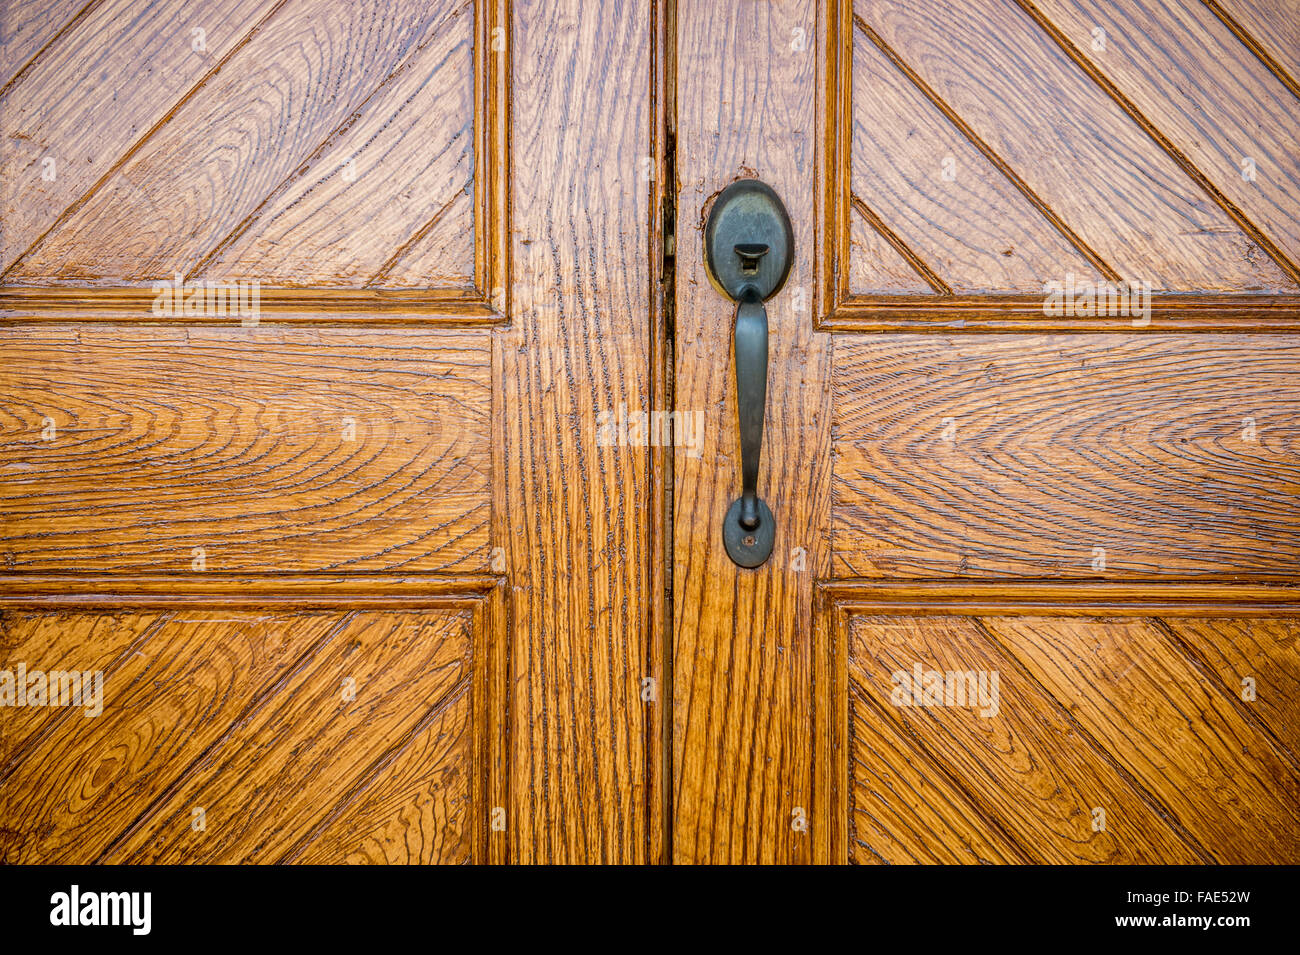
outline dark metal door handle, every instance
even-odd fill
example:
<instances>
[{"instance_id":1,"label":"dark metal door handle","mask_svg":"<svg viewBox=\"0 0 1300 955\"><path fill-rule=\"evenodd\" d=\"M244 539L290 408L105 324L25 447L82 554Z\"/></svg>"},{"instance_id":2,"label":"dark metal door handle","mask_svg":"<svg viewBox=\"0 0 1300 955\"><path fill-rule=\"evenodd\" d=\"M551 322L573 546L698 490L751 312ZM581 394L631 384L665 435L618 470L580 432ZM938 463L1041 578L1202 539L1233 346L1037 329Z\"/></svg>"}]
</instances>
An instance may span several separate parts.
<instances>
[{"instance_id":1,"label":"dark metal door handle","mask_svg":"<svg viewBox=\"0 0 1300 955\"><path fill-rule=\"evenodd\" d=\"M742 472L742 492L738 522L743 531L755 531L761 523L757 485L762 445L767 379L768 347L768 321L765 307L755 287L751 285L744 289L737 307L734 329L734 351L738 414L741 444Z\"/></svg>"},{"instance_id":2,"label":"dark metal door handle","mask_svg":"<svg viewBox=\"0 0 1300 955\"><path fill-rule=\"evenodd\" d=\"M740 180L727 187L716 199L705 230L706 262L712 281L737 304L733 336L742 468L742 494L728 509L723 525L724 544L731 559L740 566L753 568L762 565L772 553L775 537L775 521L772 511L757 490L762 445L768 373L768 319L764 302L781 289L791 267L793 255L793 233L785 208L773 190L759 180Z\"/></svg>"}]
</instances>

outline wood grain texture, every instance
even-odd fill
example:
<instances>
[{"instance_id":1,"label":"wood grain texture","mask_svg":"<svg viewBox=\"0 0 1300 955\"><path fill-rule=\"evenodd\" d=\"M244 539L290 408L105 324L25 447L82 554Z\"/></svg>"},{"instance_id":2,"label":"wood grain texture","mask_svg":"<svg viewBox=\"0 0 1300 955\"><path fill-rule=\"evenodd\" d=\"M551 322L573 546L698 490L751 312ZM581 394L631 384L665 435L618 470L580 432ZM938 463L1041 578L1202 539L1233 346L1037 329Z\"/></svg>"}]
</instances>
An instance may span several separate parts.
<instances>
[{"instance_id":1,"label":"wood grain texture","mask_svg":"<svg viewBox=\"0 0 1300 955\"><path fill-rule=\"evenodd\" d=\"M878 710L856 693L848 702L850 751L848 773L852 787L849 794L848 825L852 834L849 861L858 864L904 864L911 863L964 864L1020 863L1026 861L1019 849L997 827L988 824L975 802L958 783L950 782L944 770L889 720L880 717Z\"/></svg>"},{"instance_id":2,"label":"wood grain texture","mask_svg":"<svg viewBox=\"0 0 1300 955\"><path fill-rule=\"evenodd\" d=\"M16 84L0 93L0 130L5 148L0 151L0 201L5 226L0 232L0 276L11 285L22 271L14 268L19 258L60 222L66 211L85 197L164 122L175 105L201 85L226 58L243 47L257 27L280 5L269 0L202 0L192 3L176 0L140 5L129 0L110 0L98 4L55 40ZM118 275L109 264L126 249L135 250L136 241L122 241L153 227L163 229L159 217L166 207L147 207L117 222L103 248L84 250L92 258L107 258L100 269L88 262L64 276ZM43 284L61 273L49 262L28 272L29 280ZM120 209L128 208L125 184L119 190ZM195 50L197 28L203 30L203 50ZM46 158L54 159L53 179L47 178ZM185 162L181 154L172 154L171 162ZM167 278L165 270L151 276Z\"/></svg>"},{"instance_id":3,"label":"wood grain texture","mask_svg":"<svg viewBox=\"0 0 1300 955\"><path fill-rule=\"evenodd\" d=\"M859 31L854 31L852 73L853 116L850 181L853 197L871 208L899 238L938 274L949 290L958 292L1041 291L1044 282L1060 279L1068 271L1095 281L1102 277L1092 265L941 112ZM872 291L850 283L849 293Z\"/></svg>"},{"instance_id":4,"label":"wood grain texture","mask_svg":"<svg viewBox=\"0 0 1300 955\"><path fill-rule=\"evenodd\" d=\"M104 862L142 864L173 863L181 861L257 863L278 861L311 833L316 819L387 773L407 738L438 718L443 707L465 702L454 692L466 683L471 645L471 615L463 611L445 614L377 614L340 620L327 646L316 648L309 662L284 675L271 702L224 728L219 745L205 755L166 795L151 804L148 817L133 825L103 856ZM203 806L208 818L208 830L197 834L192 827L192 807ZM265 814L264 793L277 793L273 819ZM354 681L354 700L347 697L347 680Z\"/></svg>"},{"instance_id":5,"label":"wood grain texture","mask_svg":"<svg viewBox=\"0 0 1300 955\"><path fill-rule=\"evenodd\" d=\"M96 5L97 0L11 0L0 13L0 90L9 85L45 49L80 16Z\"/></svg>"},{"instance_id":6,"label":"wood grain texture","mask_svg":"<svg viewBox=\"0 0 1300 955\"><path fill-rule=\"evenodd\" d=\"M993 618L982 622L988 633L1013 652L1038 682L1070 711L1081 729L1107 750L1218 863L1294 862L1300 855L1300 770L1292 755L1285 752L1242 709L1242 703L1202 676L1151 620L1140 619L1094 621L1088 624L1032 618Z\"/></svg>"},{"instance_id":7,"label":"wood grain texture","mask_svg":"<svg viewBox=\"0 0 1300 955\"><path fill-rule=\"evenodd\" d=\"M173 108L159 128L114 164L82 201L58 208L59 222L5 275L8 284L140 284L211 267L213 279L256 278L270 285L351 287L417 280L417 287L472 287L475 282L474 126L473 3L453 0L432 4L314 2L276 6L208 81ZM437 267L424 277L410 272L436 255ZM48 95L48 84L32 81L32 88ZM451 241L438 246L429 236L434 233Z\"/></svg>"},{"instance_id":8,"label":"wood grain texture","mask_svg":"<svg viewBox=\"0 0 1300 955\"><path fill-rule=\"evenodd\" d=\"M0 669L16 675L18 666L47 673L54 670L111 673L121 666L127 656L163 622L163 616L157 612L123 610L89 619L71 617L68 613L28 611L13 613L0 613ZM83 718L84 707L6 707L0 720L0 775L21 752L65 720ZM82 635L81 639L69 641L66 633L76 626Z\"/></svg>"},{"instance_id":9,"label":"wood grain texture","mask_svg":"<svg viewBox=\"0 0 1300 955\"><path fill-rule=\"evenodd\" d=\"M257 280L276 287L472 288L475 283L475 86L473 5L445 3L438 7L446 20L419 42L392 75L379 85L348 127L334 134L205 257L194 274L214 280Z\"/></svg>"},{"instance_id":10,"label":"wood grain texture","mask_svg":"<svg viewBox=\"0 0 1300 955\"><path fill-rule=\"evenodd\" d=\"M864 294L930 294L936 290L885 235L875 228L861 210L854 208L848 228L847 279L848 287Z\"/></svg>"},{"instance_id":11,"label":"wood grain texture","mask_svg":"<svg viewBox=\"0 0 1300 955\"><path fill-rule=\"evenodd\" d=\"M1021 5L1196 181L1200 186L1295 281L1300 275L1300 154L1295 133L1300 123L1300 101L1213 13L1200 3L1171 0L1139 0L1102 4L1089 0L1021 0ZM1097 28L1106 32L1109 53L1093 50L1092 34Z\"/></svg>"},{"instance_id":12,"label":"wood grain texture","mask_svg":"<svg viewBox=\"0 0 1300 955\"><path fill-rule=\"evenodd\" d=\"M1297 286L1147 133L1072 61L1025 12L1000 0L962 4L936 0L903 6L890 0L858 0L853 7L863 26L884 43L952 116L956 117L1119 276L1143 279L1159 290L1292 290ZM1043 143L1055 144L1044 156Z\"/></svg>"},{"instance_id":13,"label":"wood grain texture","mask_svg":"<svg viewBox=\"0 0 1300 955\"><path fill-rule=\"evenodd\" d=\"M1188 618L1161 618L1161 626L1187 657L1202 668L1201 680L1208 675L1217 682L1226 695L1235 696L1249 704L1244 707L1293 758L1300 756L1300 620L1280 616L1273 619L1203 620ZM1247 680L1252 681L1253 700L1245 701Z\"/></svg>"},{"instance_id":14,"label":"wood grain texture","mask_svg":"<svg viewBox=\"0 0 1300 955\"><path fill-rule=\"evenodd\" d=\"M1292 863L1300 852L1294 791L1300 784L1300 763L1285 742L1294 720L1276 694L1294 679L1294 641L1300 605L1295 586L1183 583L886 581L844 580L820 586L819 639L829 650L827 667L843 681L840 695L818 696L819 750L825 759L844 749L840 787L829 790L829 811L845 819L825 848L827 862L996 861L997 851L1031 863L1113 847L1112 862L1134 857L1173 862L1190 854L1204 862ZM998 670L999 702L997 715L981 719L970 706L896 706L894 671L919 664L935 670ZM1056 810L1076 799L1090 804L1107 778L1117 784L1106 792L1105 831L1094 831L1089 808L1078 839L1044 838L1032 830L1079 824ZM1263 691L1254 701L1242 699L1239 671L1254 672ZM1029 786L1023 805L999 802L1024 783ZM1097 769L1076 771L1100 759Z\"/></svg>"},{"instance_id":15,"label":"wood grain texture","mask_svg":"<svg viewBox=\"0 0 1300 955\"><path fill-rule=\"evenodd\" d=\"M444 807L464 805L474 758L463 744L443 753L443 765L412 768L410 748L425 754L439 738L464 739L470 702L463 675L469 665L471 613L466 609L342 612L189 607L173 598L121 662L105 671L103 716L82 720L64 719L2 767L5 861L87 861L122 857L130 850L175 861L275 861L297 835L332 836L319 852L363 853L377 825L391 827L410 809L402 801L403 788L426 786L429 799ZM405 841L422 861L466 861L471 830L462 812L443 814L424 842ZM123 618L94 611L69 611L52 618L12 610L0 618L17 626L55 618L63 623L59 649L79 653L105 622ZM193 826L194 806L204 808L206 829ZM339 830L340 818L356 818L358 829ZM345 698L347 677L355 680L354 699Z\"/></svg>"},{"instance_id":16,"label":"wood grain texture","mask_svg":"<svg viewBox=\"0 0 1300 955\"><path fill-rule=\"evenodd\" d=\"M407 745L377 781L309 837L311 841L285 859L304 864L424 864L468 861L471 857L471 790L469 772L472 727L466 693L462 691Z\"/></svg>"},{"instance_id":17,"label":"wood grain texture","mask_svg":"<svg viewBox=\"0 0 1300 955\"><path fill-rule=\"evenodd\" d=\"M1300 97L1300 9L1294 0L1203 0L1206 6L1219 15L1242 41Z\"/></svg>"},{"instance_id":18,"label":"wood grain texture","mask_svg":"<svg viewBox=\"0 0 1300 955\"><path fill-rule=\"evenodd\" d=\"M817 163L818 4L810 0L785 4L679 3L677 108L676 407L703 416L704 450L698 458L676 449L674 480L674 859L682 863L796 862L811 859L810 835L823 821L813 817L810 758L812 581L829 570L827 539L830 339L812 331L811 313L795 311L798 290L812 307L813 217ZM711 200L728 184L741 177L758 177L774 188L790 211L795 237L795 261L784 290L767 303L770 331L767 410L758 490L776 516L776 542L771 561L756 570L741 570L726 556L720 528L724 514L741 489L739 443L730 342L735 305L715 291L704 271L702 231ZM808 41L801 51L790 47L798 29Z\"/></svg>"},{"instance_id":19,"label":"wood grain texture","mask_svg":"<svg viewBox=\"0 0 1300 955\"><path fill-rule=\"evenodd\" d=\"M204 618L192 613L176 614L154 633L152 639L104 681L104 714L97 719L66 720L6 771L0 798L0 817L6 821L5 862L65 861L90 862L183 775L192 762L218 741L271 683L335 635L340 621L337 614L300 615L287 625L267 626L259 612L221 611ZM85 636L73 625L64 634L69 645Z\"/></svg>"},{"instance_id":20,"label":"wood grain texture","mask_svg":"<svg viewBox=\"0 0 1300 955\"><path fill-rule=\"evenodd\" d=\"M1300 561L1300 527L1293 502L1300 484L1300 435L1293 410L1299 400L1300 346L1287 336L1152 336L1143 337L1088 336L854 337L837 343L835 377L834 573L838 576L1018 576L1047 577L1293 576Z\"/></svg>"},{"instance_id":21,"label":"wood grain texture","mask_svg":"<svg viewBox=\"0 0 1300 955\"><path fill-rule=\"evenodd\" d=\"M602 4L598 12L576 0L530 0L513 5L510 59L512 66L512 327L498 334L494 407L499 543L505 549L511 600L509 807L506 832L492 837L508 844L510 859L520 862L644 862L648 845L648 746L657 745L660 709L641 701L641 682L649 664L649 562L651 550L649 448L598 444L598 414L643 406L650 387L650 183L643 173L654 158L651 49L655 34L648 5Z\"/></svg>"},{"instance_id":22,"label":"wood grain texture","mask_svg":"<svg viewBox=\"0 0 1300 955\"><path fill-rule=\"evenodd\" d=\"M207 571L373 570L478 571L488 569L490 492L489 475L490 343L478 333L389 329L358 332L277 328L184 329L44 326L0 330L0 499L4 500L0 545L5 570L190 570L201 546Z\"/></svg>"},{"instance_id":23,"label":"wood grain texture","mask_svg":"<svg viewBox=\"0 0 1300 955\"><path fill-rule=\"evenodd\" d=\"M923 752L932 753L941 779L939 790L959 784L980 809L974 831L983 839L1004 831L1028 860L1051 863L1196 863L1202 858L1129 783L1107 752L1093 745L1060 708L1017 672L1014 661L983 635L984 621L967 617L930 617L918 620L863 615L851 619L848 666L851 693L860 693L870 704L853 711L893 722ZM923 670L998 672L999 698L997 713L986 717L978 706L897 706L891 701L895 672L911 672L919 663ZM1105 808L1108 826L1102 831L1093 830L1092 808ZM1090 632L1087 622L1068 622L1078 633ZM1040 617L1017 622L1031 629L1040 624Z\"/></svg>"}]
</instances>

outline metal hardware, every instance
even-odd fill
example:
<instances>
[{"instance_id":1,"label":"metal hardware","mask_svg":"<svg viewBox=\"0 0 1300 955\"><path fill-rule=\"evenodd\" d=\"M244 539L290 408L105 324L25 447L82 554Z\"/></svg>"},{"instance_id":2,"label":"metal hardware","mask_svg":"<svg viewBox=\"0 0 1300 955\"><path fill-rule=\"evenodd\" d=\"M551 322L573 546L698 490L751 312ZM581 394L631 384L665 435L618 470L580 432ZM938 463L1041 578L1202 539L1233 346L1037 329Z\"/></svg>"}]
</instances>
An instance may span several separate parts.
<instances>
[{"instance_id":1,"label":"metal hardware","mask_svg":"<svg viewBox=\"0 0 1300 955\"><path fill-rule=\"evenodd\" d=\"M787 278L793 260L793 235L789 217L781 200L769 186L757 180L747 179L732 183L716 198L705 229L706 266L713 283L737 304L733 336L742 463L742 495L728 508L723 525L724 544L729 555L737 565L750 568L762 565L771 554L775 539L775 519L769 507L757 494L766 398L768 350L768 320L764 301L778 292Z\"/></svg>"}]
</instances>

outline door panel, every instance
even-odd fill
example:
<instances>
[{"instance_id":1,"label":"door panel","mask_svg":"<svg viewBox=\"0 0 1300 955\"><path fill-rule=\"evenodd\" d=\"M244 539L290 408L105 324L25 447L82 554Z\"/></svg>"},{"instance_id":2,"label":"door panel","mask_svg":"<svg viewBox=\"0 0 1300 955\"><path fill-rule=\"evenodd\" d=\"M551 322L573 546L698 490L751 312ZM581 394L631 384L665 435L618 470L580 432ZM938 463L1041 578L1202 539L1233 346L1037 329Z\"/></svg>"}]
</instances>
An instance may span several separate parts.
<instances>
[{"instance_id":1,"label":"door panel","mask_svg":"<svg viewBox=\"0 0 1300 955\"><path fill-rule=\"evenodd\" d=\"M93 327L66 324L1 330L4 438L0 448L5 513L0 550L7 571L171 571L190 568L202 548L204 571L326 570L487 571L489 562L490 486L491 341L479 332L374 329Z\"/></svg>"},{"instance_id":2,"label":"door panel","mask_svg":"<svg viewBox=\"0 0 1300 955\"><path fill-rule=\"evenodd\" d=\"M268 285L320 287L474 287L474 7L456 3L352 4L318 0L304 3L248 4L244 17L199 10L158 10L160 34L125 36L130 63L147 62L149 40L207 66L202 74L162 92L143 82L136 98L167 119L155 130L151 111L106 143L89 139L66 112L47 106L63 126L49 129L24 110L17 124L21 140L51 146L79 174L43 207L23 202L32 223L13 239L40 238L5 264L12 284L97 281L131 285L182 273L190 280L259 280ZM60 65L47 56L17 90L45 91L62 77ZM203 52L177 40L177 19L203 31ZM87 73L84 52L63 68L104 89L104 78ZM114 107L91 98L85 116L102 116ZM85 152L107 165L98 177L86 169ZM40 160L19 150L12 159L20 169ZM79 50L75 34L61 43L72 54ZM158 106L159 91L173 96ZM205 49L209 29L215 49Z\"/></svg>"},{"instance_id":3,"label":"door panel","mask_svg":"<svg viewBox=\"0 0 1300 955\"><path fill-rule=\"evenodd\" d=\"M1300 522L1294 500L1300 484L1300 345L1293 336L1155 335L854 336L837 343L834 381L836 430L832 518L836 577L977 576L1168 577L1291 574L1300 562Z\"/></svg>"},{"instance_id":4,"label":"door panel","mask_svg":"<svg viewBox=\"0 0 1300 955\"><path fill-rule=\"evenodd\" d=\"M1270 216L1246 215L1284 228L1275 241L1288 245L1294 223L1279 209L1296 190L1294 155L1285 145L1286 90L1258 65L1253 73L1258 101L1244 90L1238 103L1218 85L1213 91L1214 113L1252 117L1258 124L1249 138L1212 125L1199 110L1200 136L1223 146L1212 157L1185 134L1188 91L1175 100L1153 96L1117 101L1107 83L1113 72L1124 78L1124 54L1105 59L1106 74L1090 75L1095 63L1078 52L1068 36L1085 45L1092 41L1091 28L1111 29L1111 46L1142 58L1133 41L1141 28L1130 23L1110 25L1115 13L1080 15L1090 28L1079 35L1076 24L1060 27L1040 11L1036 18L1008 0L956 4L938 0L904 4L895 0L858 0L853 9L853 47L869 43L923 96L951 122L950 140L965 139L983 154L976 168L989 163L1027 197L1062 235L1107 277L1141 277L1157 290L1296 290L1297 274L1283 255L1275 262L1256 241L1258 229L1243 228L1203 190L1217 180ZM1231 63L1216 58L1216 39L1166 11L1154 36L1162 49L1186 45L1182 55L1232 76ZM1266 193L1241 180L1239 157L1228 154L1240 141L1250 154L1286 156ZM868 208L878 193L879 170L855 152L851 160L850 190ZM1152 137L1141 105L1155 110L1161 134ZM960 190L961 175L949 182L941 175L924 177ZM1014 233L999 229L1005 243L1015 258ZM981 245L977 236L963 236L959 219L956 234L967 245ZM1062 264L1040 277L1040 284L1065 272ZM926 165L941 165L946 153L924 156ZM1177 147L1179 141L1192 150L1190 157ZM1273 239L1264 239L1266 248L1276 253ZM1025 227L1040 229L1037 215ZM976 230L987 216L972 217ZM853 125L863 121L853 106ZM1213 159L1202 171L1195 162ZM1028 210L1012 208L1010 218Z\"/></svg>"},{"instance_id":5,"label":"door panel","mask_svg":"<svg viewBox=\"0 0 1300 955\"><path fill-rule=\"evenodd\" d=\"M1300 848L1294 727L1300 712L1290 691L1296 669L1300 622L1287 589L1153 590L1092 587L1015 589L937 584L916 592L890 585L859 587L833 584L835 629L847 656L847 840L852 861L1261 863L1293 859Z\"/></svg>"},{"instance_id":6,"label":"door panel","mask_svg":"<svg viewBox=\"0 0 1300 955\"><path fill-rule=\"evenodd\" d=\"M1290 144L1300 111L1292 77L1242 23L1269 19L1250 4L821 1L729 13L678 8L677 407L702 409L713 443L702 461L676 451L674 854L679 861L980 862L1278 862L1300 858L1295 693L1299 540L1295 415L1300 307L1296 249L1300 178ZM756 571L737 569L721 550L721 517L740 489L732 369L721 361L734 307L710 285L701 260L703 224L716 191L746 175L768 181L791 209L797 258L787 286L768 302L772 353L759 492L776 514L774 556ZM1149 290L1149 311L1128 313L1110 289L1053 312L1050 287L1101 281ZM999 687L993 707L944 696L968 679ZM901 691L914 674L940 679L938 698L911 704Z\"/></svg>"},{"instance_id":7,"label":"door panel","mask_svg":"<svg viewBox=\"0 0 1300 955\"><path fill-rule=\"evenodd\" d=\"M422 3L333 0L180 4L7 4L0 16L3 225L0 247L0 669L103 671L103 713L92 720L58 707L0 710L0 857L5 861L291 862L642 861L661 851L661 718L662 563L651 449L601 442L600 415L641 404L664 375L652 362L649 314L663 315L650 225L666 165L655 98L657 11L555 0Z\"/></svg>"},{"instance_id":8,"label":"door panel","mask_svg":"<svg viewBox=\"0 0 1300 955\"><path fill-rule=\"evenodd\" d=\"M473 774L469 735L474 611L271 610L264 602L256 609L183 605L107 619L102 611L70 610L54 616L19 609L5 615L6 636L17 644L4 661L8 670L56 627L59 636L40 649L66 669L92 670L103 664L101 715L89 708L47 709L8 741L1 813L6 821L4 855L9 862L290 862L325 837L339 858L398 845L415 853L409 861L458 862L469 859L472 823L466 811ZM409 750L435 759L425 764L423 782L438 781L433 794L398 786ZM123 634L112 648L120 652L107 662L97 643L104 634ZM338 816L355 817L349 830L340 830ZM437 824L422 833L418 826L425 816Z\"/></svg>"}]
</instances>

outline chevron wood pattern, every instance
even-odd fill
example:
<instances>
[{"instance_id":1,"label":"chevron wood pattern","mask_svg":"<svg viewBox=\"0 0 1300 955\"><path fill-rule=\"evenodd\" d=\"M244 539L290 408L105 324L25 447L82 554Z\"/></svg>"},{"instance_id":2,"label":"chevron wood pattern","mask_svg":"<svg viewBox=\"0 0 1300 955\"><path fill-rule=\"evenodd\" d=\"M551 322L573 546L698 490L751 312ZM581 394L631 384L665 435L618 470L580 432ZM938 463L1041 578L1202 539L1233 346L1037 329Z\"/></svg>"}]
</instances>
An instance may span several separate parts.
<instances>
[{"instance_id":1,"label":"chevron wood pattern","mask_svg":"<svg viewBox=\"0 0 1300 955\"><path fill-rule=\"evenodd\" d=\"M94 308L125 303L144 311L153 282L259 282L268 307L306 302L328 311L396 303L453 317L500 317L504 306L504 102L498 91L502 60L489 49L488 3L461 0L415 3L264 0L136 5L128 0L106 0L77 7L29 3L7 12L0 103L5 146L0 152L0 306L63 300Z\"/></svg>"},{"instance_id":2,"label":"chevron wood pattern","mask_svg":"<svg viewBox=\"0 0 1300 955\"><path fill-rule=\"evenodd\" d=\"M1241 328L1300 320L1300 165L1294 131L1300 123L1300 97L1285 53L1290 27L1280 4L1137 0L1117 4L1072 0L980 0L972 3L829 0L829 33L826 236L821 325L831 328L873 330L884 327L1066 327L1042 312L1044 287L1053 282L1137 281L1151 290L1154 327L1202 328L1233 313ZM1100 324L1123 330L1123 320Z\"/></svg>"},{"instance_id":3,"label":"chevron wood pattern","mask_svg":"<svg viewBox=\"0 0 1300 955\"><path fill-rule=\"evenodd\" d=\"M335 607L295 608L287 595L263 595L253 607L226 594L215 603L157 595L150 608L106 611L75 605L63 594L61 610L9 600L0 612L0 669L101 671L103 712L88 720L82 707L17 708L0 735L0 855L6 863L203 861L221 863L294 861L461 862L480 857L478 830L468 811L477 791L474 702L483 687L472 679L482 598L423 598L424 609Z\"/></svg>"}]
</instances>

